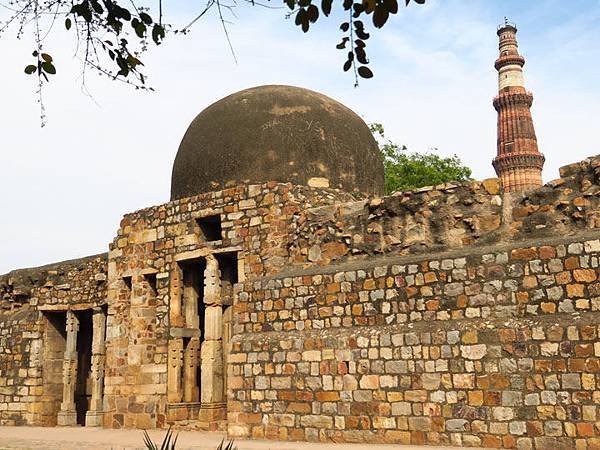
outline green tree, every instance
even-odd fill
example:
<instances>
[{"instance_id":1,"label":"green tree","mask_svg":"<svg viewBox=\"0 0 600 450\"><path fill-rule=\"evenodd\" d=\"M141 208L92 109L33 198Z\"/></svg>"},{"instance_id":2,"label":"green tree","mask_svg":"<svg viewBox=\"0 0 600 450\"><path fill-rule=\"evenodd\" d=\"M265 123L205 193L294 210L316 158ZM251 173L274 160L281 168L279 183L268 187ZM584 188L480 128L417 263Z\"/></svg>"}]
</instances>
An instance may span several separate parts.
<instances>
[{"instance_id":1,"label":"green tree","mask_svg":"<svg viewBox=\"0 0 600 450\"><path fill-rule=\"evenodd\" d=\"M384 160L385 178L385 191L387 195L397 191L402 191L449 182L461 182L469 180L472 173L471 169L465 166L457 155L450 157L443 157L431 151L424 153L408 152L406 146L397 144L385 138L384 127L379 123L370 124L371 130L378 142Z\"/></svg>"}]
</instances>

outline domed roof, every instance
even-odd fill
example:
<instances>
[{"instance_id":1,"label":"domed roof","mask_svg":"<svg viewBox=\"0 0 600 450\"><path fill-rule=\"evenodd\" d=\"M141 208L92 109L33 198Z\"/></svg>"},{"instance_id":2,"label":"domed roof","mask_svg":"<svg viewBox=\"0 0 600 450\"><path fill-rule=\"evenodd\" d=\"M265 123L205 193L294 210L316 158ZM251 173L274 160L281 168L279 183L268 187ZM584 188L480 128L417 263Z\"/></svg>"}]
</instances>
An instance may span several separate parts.
<instances>
[{"instance_id":1,"label":"domed roof","mask_svg":"<svg viewBox=\"0 0 600 450\"><path fill-rule=\"evenodd\" d=\"M338 188L346 191L373 194L383 194L384 178L382 159L377 144L365 122L351 110L333 99L309 90L295 87L271 85L252 88L235 93L209 106L194 119L184 136L174 162L171 184L171 200L220 189L230 181L257 183L270 181L287 182L303 185Z\"/></svg>"}]
</instances>

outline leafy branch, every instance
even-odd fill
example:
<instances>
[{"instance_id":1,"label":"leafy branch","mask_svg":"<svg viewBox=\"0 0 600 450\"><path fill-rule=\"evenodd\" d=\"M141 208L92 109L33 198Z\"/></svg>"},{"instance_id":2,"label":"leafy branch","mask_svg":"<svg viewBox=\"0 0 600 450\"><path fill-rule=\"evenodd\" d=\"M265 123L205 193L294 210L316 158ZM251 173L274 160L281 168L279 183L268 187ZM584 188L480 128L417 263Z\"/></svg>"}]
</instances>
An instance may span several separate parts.
<instances>
[{"instance_id":1,"label":"leafy branch","mask_svg":"<svg viewBox=\"0 0 600 450\"><path fill-rule=\"evenodd\" d=\"M139 89L147 89L142 56L151 44L160 45L167 36L168 32L186 34L195 23L210 11L215 10L216 16L221 23L231 52L235 61L236 57L227 27L229 22L225 16L225 11L235 16L234 8L239 7L238 0L208 0L197 16L185 27L179 30L163 22L164 14L162 0L157 0L157 7L153 8L139 4L139 0L0 0L0 10L9 11L8 18L0 24L0 38L11 27L17 27L16 38L22 38L33 23L34 50L32 54L35 60L25 66L25 74L38 77L38 92L43 116L42 88L57 72L57 62L50 52L42 50L56 22L64 24L64 28L72 33L77 44L75 55L81 61L84 84L86 71L91 69L100 75L122 81ZM342 41L335 47L346 52L346 58L342 68L346 73L352 69L356 86L360 78L368 79L373 77L367 52L367 42L371 36L365 25L369 19L374 28L383 28L391 16L398 14L400 1L407 7L410 3L424 4L426 0L340 0L341 8L348 16L339 26L342 33ZM306 33L319 21L332 15L335 5L333 0L282 0L281 7L256 0L242 0L243 4L273 9L288 8L287 17L294 17L294 23Z\"/></svg>"}]
</instances>

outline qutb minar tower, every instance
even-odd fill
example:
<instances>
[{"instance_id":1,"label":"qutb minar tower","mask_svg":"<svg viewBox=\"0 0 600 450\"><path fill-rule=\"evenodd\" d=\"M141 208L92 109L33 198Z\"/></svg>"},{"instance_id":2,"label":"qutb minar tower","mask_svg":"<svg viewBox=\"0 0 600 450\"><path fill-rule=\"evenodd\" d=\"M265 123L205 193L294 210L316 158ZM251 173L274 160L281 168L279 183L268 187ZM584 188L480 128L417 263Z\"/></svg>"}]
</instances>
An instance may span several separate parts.
<instances>
[{"instance_id":1,"label":"qutb minar tower","mask_svg":"<svg viewBox=\"0 0 600 450\"><path fill-rule=\"evenodd\" d=\"M495 67L498 72L499 92L493 102L494 107L498 113L498 122L497 155L493 162L493 166L504 187L504 192L515 192L529 190L542 185L541 173L545 159L538 149L537 141L530 110L534 96L525 89L522 69L526 60L519 54L516 36L517 30L516 26L506 21L499 27L497 33L499 37L499 56L495 63Z\"/></svg>"}]
</instances>

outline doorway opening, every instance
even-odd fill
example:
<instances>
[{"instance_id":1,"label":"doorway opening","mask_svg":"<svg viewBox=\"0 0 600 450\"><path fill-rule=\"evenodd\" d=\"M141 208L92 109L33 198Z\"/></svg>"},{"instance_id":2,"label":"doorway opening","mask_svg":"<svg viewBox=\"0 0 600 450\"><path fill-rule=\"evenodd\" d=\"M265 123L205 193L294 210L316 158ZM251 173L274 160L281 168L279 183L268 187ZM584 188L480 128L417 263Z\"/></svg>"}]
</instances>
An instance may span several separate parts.
<instances>
[{"instance_id":1,"label":"doorway opening","mask_svg":"<svg viewBox=\"0 0 600 450\"><path fill-rule=\"evenodd\" d=\"M75 389L75 401L77 416L77 424L81 425L85 425L85 419L86 413L90 408L90 404L92 392L91 365L93 329L92 309L75 312L79 320L79 330L77 334L77 341L76 345L77 357L77 379Z\"/></svg>"}]
</instances>

